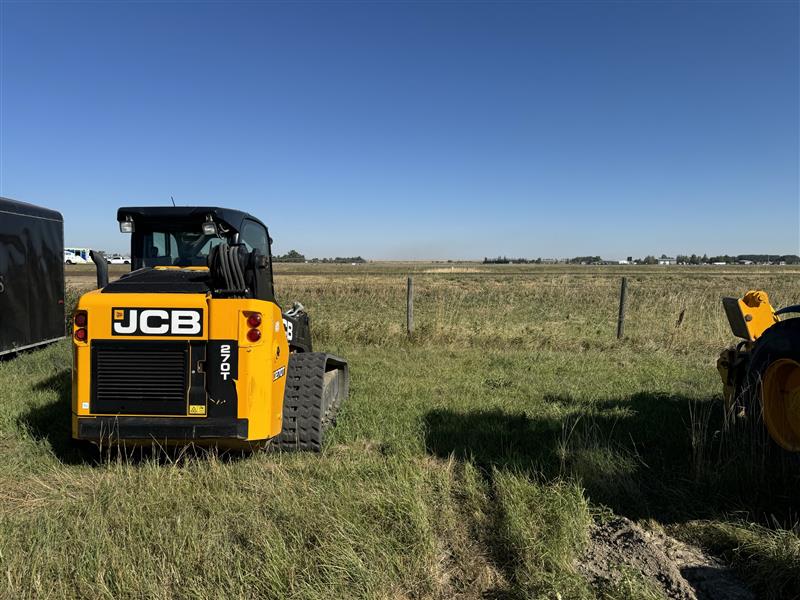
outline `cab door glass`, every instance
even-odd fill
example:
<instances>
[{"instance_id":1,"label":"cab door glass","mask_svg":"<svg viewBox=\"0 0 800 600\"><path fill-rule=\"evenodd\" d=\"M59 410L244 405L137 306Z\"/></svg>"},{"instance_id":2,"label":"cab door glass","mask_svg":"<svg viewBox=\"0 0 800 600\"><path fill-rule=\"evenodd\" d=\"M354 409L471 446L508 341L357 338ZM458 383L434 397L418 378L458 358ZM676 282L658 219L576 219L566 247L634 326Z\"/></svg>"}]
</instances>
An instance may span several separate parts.
<instances>
[{"instance_id":1,"label":"cab door glass","mask_svg":"<svg viewBox=\"0 0 800 600\"><path fill-rule=\"evenodd\" d=\"M242 243L244 243L248 251L252 251L254 249L258 249L263 256L268 256L269 252L268 248L267 233L266 229L258 223L251 221L245 221L240 236Z\"/></svg>"}]
</instances>

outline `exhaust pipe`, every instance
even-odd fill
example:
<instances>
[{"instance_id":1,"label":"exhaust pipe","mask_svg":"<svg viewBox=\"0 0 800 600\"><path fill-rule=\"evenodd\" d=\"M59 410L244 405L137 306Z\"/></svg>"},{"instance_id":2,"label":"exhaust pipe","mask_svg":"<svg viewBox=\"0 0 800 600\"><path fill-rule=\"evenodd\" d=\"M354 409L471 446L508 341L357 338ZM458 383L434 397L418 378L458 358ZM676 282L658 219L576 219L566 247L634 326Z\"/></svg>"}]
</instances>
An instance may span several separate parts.
<instances>
[{"instance_id":1,"label":"exhaust pipe","mask_svg":"<svg viewBox=\"0 0 800 600\"><path fill-rule=\"evenodd\" d=\"M97 283L98 289L102 289L108 285L108 264L104 257L100 254L92 250L90 253L90 257L96 266L97 276Z\"/></svg>"}]
</instances>

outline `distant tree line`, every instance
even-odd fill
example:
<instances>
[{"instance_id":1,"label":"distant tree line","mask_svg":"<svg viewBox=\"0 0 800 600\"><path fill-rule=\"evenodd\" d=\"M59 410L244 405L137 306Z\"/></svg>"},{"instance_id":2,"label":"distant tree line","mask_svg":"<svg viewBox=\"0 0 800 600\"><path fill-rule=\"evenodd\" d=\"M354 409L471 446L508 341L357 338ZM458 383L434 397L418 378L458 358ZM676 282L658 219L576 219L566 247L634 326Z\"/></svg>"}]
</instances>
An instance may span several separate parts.
<instances>
[{"instance_id":1,"label":"distant tree line","mask_svg":"<svg viewBox=\"0 0 800 600\"><path fill-rule=\"evenodd\" d=\"M295 250L290 250L289 252L283 255L277 255L273 257L273 262L306 262L305 256Z\"/></svg>"},{"instance_id":2,"label":"distant tree line","mask_svg":"<svg viewBox=\"0 0 800 600\"><path fill-rule=\"evenodd\" d=\"M324 258L312 258L307 262L314 263L343 263L348 264L357 263L359 264L368 262L360 256L355 257L346 257Z\"/></svg>"},{"instance_id":3,"label":"distant tree line","mask_svg":"<svg viewBox=\"0 0 800 600\"><path fill-rule=\"evenodd\" d=\"M601 264L605 261L599 256L580 256L569 259L567 262L571 264Z\"/></svg>"},{"instance_id":4,"label":"distant tree line","mask_svg":"<svg viewBox=\"0 0 800 600\"><path fill-rule=\"evenodd\" d=\"M775 264L784 263L788 265L800 264L800 256L796 255L778 255L756 254L725 255L709 256L705 254L703 256L693 255L678 255L675 261L679 264L697 265L704 264L724 263L729 264L745 263L764 264Z\"/></svg>"},{"instance_id":5,"label":"distant tree line","mask_svg":"<svg viewBox=\"0 0 800 600\"><path fill-rule=\"evenodd\" d=\"M560 263L565 264L617 264L619 261L605 261L599 256L585 256L579 257L558 259L548 258L543 258L539 257L534 259L522 258L511 258L504 256L493 257L495 258L484 257L483 264L556 264Z\"/></svg>"},{"instance_id":6,"label":"distant tree line","mask_svg":"<svg viewBox=\"0 0 800 600\"><path fill-rule=\"evenodd\" d=\"M483 262L485 264L541 264L543 259L539 258L535 259L519 258L511 258L504 256L497 256L499 257L492 258L484 257Z\"/></svg>"},{"instance_id":7,"label":"distant tree line","mask_svg":"<svg viewBox=\"0 0 800 600\"><path fill-rule=\"evenodd\" d=\"M302 254L295 250L291 250L283 255L277 255L273 257L273 262L284 263L303 263L307 262L314 263L345 263L349 264L354 263L366 263L367 261L360 256L352 257L318 258L306 259L305 255Z\"/></svg>"},{"instance_id":8,"label":"distant tree line","mask_svg":"<svg viewBox=\"0 0 800 600\"><path fill-rule=\"evenodd\" d=\"M526 258L511 258L504 256L483 259L483 264L569 264L600 265L617 264L621 262L640 265L655 265L664 260L669 260L682 265L705 265L717 263L734 264L782 264L793 265L800 264L800 255L778 255L756 254L725 255L709 256L705 254L701 256L695 254L689 255L679 255L674 258L670 258L663 254L659 257L648 255L643 258L634 258L630 255L626 261L613 261L605 260L598 256L582 256L561 259L543 258L530 259Z\"/></svg>"}]
</instances>

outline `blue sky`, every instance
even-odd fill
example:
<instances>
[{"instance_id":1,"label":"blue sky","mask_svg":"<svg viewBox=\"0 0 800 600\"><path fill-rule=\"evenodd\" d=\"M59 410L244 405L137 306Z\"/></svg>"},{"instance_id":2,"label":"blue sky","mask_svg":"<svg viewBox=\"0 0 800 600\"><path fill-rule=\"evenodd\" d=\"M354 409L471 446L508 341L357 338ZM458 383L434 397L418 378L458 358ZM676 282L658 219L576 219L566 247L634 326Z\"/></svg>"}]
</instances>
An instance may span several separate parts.
<instances>
[{"instance_id":1,"label":"blue sky","mask_svg":"<svg viewBox=\"0 0 800 600\"><path fill-rule=\"evenodd\" d=\"M1 2L0 194L58 209L65 215L67 243L116 250L128 244L114 222L117 206L155 204L216 204L246 209L268 222L278 253L296 248L310 256L361 255L371 258L476 258L499 254L534 257L598 254L611 258L658 253L800 253L799 164L800 15L797 2L518 2L514 3L352 2L274 3L252 2Z\"/></svg>"}]
</instances>

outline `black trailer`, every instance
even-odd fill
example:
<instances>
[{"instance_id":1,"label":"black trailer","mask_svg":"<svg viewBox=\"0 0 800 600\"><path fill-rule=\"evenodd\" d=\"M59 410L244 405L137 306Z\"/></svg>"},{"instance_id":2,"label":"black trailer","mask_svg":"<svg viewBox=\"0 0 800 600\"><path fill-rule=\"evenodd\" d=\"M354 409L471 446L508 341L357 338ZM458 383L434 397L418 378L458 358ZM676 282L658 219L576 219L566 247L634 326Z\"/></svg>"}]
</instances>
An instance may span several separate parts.
<instances>
[{"instance_id":1,"label":"black trailer","mask_svg":"<svg viewBox=\"0 0 800 600\"><path fill-rule=\"evenodd\" d=\"M65 336L64 300L65 294L63 240L63 217L58 212L29 204L0 197L0 355L55 341Z\"/></svg>"}]
</instances>

